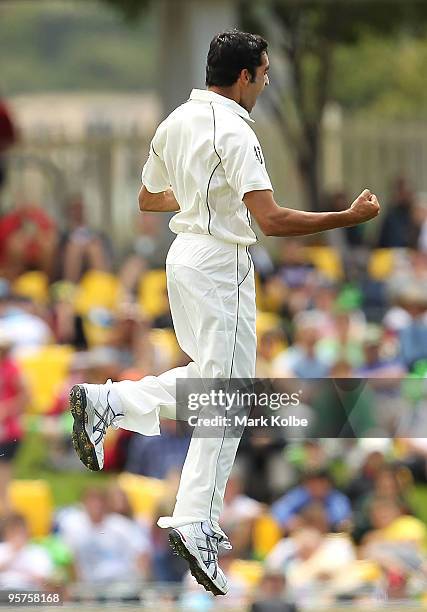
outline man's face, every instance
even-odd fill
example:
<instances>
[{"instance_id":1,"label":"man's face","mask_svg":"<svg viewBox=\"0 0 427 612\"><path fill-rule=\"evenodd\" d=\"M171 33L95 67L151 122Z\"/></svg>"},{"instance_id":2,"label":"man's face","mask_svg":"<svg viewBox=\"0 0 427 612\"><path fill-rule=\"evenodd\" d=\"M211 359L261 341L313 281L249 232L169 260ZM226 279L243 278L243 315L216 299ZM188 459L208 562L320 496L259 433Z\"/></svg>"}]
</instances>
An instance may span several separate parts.
<instances>
[{"instance_id":1,"label":"man's face","mask_svg":"<svg viewBox=\"0 0 427 612\"><path fill-rule=\"evenodd\" d=\"M269 83L268 73L269 67L269 61L267 53L263 51L261 58L261 65L256 68L255 78L253 82L251 82L251 76L248 70L243 70L240 77L241 89L241 94L240 105L249 112L251 112L255 105L257 98Z\"/></svg>"},{"instance_id":2,"label":"man's face","mask_svg":"<svg viewBox=\"0 0 427 612\"><path fill-rule=\"evenodd\" d=\"M326 498L331 489L329 479L321 476L317 477L306 480L305 487L313 498L322 500Z\"/></svg>"}]
</instances>

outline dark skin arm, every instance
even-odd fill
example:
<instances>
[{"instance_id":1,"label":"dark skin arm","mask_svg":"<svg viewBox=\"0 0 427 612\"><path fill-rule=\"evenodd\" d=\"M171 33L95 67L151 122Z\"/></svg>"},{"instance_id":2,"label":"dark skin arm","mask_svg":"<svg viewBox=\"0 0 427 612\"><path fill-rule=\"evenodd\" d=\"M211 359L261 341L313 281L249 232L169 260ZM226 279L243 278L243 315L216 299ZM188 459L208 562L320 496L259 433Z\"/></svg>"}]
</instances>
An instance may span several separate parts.
<instances>
[{"instance_id":1,"label":"dark skin arm","mask_svg":"<svg viewBox=\"0 0 427 612\"><path fill-rule=\"evenodd\" d=\"M138 197L139 207L142 212L174 212L180 210L179 205L173 193L172 189L168 189L165 191L158 193L152 193L142 184Z\"/></svg>"},{"instance_id":2,"label":"dark skin arm","mask_svg":"<svg viewBox=\"0 0 427 612\"><path fill-rule=\"evenodd\" d=\"M274 200L273 193L269 190L252 191L245 194L243 201L257 222L262 232L268 236L302 236L337 228L353 226L367 221L377 216L380 209L377 197L366 188L347 210L336 212L307 212L281 207Z\"/></svg>"}]
</instances>

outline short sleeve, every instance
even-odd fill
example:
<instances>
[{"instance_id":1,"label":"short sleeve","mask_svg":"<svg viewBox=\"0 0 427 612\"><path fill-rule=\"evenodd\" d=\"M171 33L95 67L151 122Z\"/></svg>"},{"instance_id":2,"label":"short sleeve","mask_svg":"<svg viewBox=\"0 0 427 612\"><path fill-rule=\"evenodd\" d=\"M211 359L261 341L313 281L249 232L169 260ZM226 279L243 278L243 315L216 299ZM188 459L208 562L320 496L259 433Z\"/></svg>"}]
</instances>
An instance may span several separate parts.
<instances>
[{"instance_id":1,"label":"short sleeve","mask_svg":"<svg viewBox=\"0 0 427 612\"><path fill-rule=\"evenodd\" d=\"M164 162L156 151L152 142L151 144L149 156L143 168L141 178L142 182L148 190L153 193L159 193L166 190L170 187L170 183L167 170Z\"/></svg>"},{"instance_id":2,"label":"short sleeve","mask_svg":"<svg viewBox=\"0 0 427 612\"><path fill-rule=\"evenodd\" d=\"M249 127L245 125L245 129L234 132L227 132L220 135L217 143L218 151L224 170L227 182L237 193L240 199L243 200L244 195L250 191L259 190L269 190L273 191L272 184L266 169L265 162L261 147L255 134Z\"/></svg>"}]
</instances>

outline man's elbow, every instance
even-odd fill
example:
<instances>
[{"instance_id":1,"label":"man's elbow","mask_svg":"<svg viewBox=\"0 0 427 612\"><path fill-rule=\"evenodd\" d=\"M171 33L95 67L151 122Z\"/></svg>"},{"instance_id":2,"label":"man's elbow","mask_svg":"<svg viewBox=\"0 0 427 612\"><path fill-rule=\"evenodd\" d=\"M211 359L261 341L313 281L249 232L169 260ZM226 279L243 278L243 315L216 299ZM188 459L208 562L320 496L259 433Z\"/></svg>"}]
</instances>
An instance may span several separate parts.
<instances>
[{"instance_id":1,"label":"man's elbow","mask_svg":"<svg viewBox=\"0 0 427 612\"><path fill-rule=\"evenodd\" d=\"M277 231L277 226L275 226L274 221L270 216L265 215L265 216L256 219L257 222L260 229L265 236L275 236Z\"/></svg>"},{"instance_id":2,"label":"man's elbow","mask_svg":"<svg viewBox=\"0 0 427 612\"><path fill-rule=\"evenodd\" d=\"M274 215L269 215L271 216L266 216L259 220L258 219L258 224L261 230L265 236L270 237L275 237L284 235L280 225Z\"/></svg>"},{"instance_id":3,"label":"man's elbow","mask_svg":"<svg viewBox=\"0 0 427 612\"><path fill-rule=\"evenodd\" d=\"M142 186L140 190L138 195L138 199L139 209L142 211L147 211L149 208L149 199L147 196L148 192L144 186Z\"/></svg>"},{"instance_id":4,"label":"man's elbow","mask_svg":"<svg viewBox=\"0 0 427 612\"><path fill-rule=\"evenodd\" d=\"M273 212L262 220L262 222L258 222L261 230L266 236L273 237L294 237L302 235L304 233L292 219L291 215L287 215L285 209L281 208L279 214Z\"/></svg>"}]
</instances>

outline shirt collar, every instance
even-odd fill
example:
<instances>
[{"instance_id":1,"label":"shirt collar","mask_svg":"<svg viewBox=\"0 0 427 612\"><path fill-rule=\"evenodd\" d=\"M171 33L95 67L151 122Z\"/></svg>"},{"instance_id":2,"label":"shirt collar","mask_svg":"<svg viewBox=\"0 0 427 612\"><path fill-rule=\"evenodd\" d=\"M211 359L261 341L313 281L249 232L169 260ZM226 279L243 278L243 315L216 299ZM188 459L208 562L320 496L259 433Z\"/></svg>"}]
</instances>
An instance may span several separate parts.
<instances>
[{"instance_id":1,"label":"shirt collar","mask_svg":"<svg viewBox=\"0 0 427 612\"><path fill-rule=\"evenodd\" d=\"M192 100L208 102L213 102L221 104L244 119L250 122L254 122L254 121L246 110L236 102L233 100L209 90L193 89L189 99Z\"/></svg>"}]
</instances>

